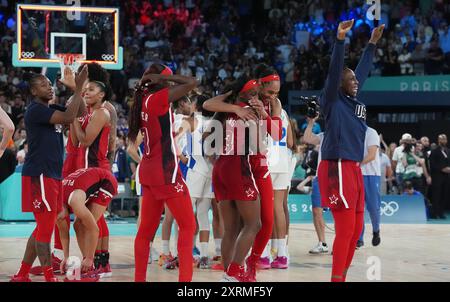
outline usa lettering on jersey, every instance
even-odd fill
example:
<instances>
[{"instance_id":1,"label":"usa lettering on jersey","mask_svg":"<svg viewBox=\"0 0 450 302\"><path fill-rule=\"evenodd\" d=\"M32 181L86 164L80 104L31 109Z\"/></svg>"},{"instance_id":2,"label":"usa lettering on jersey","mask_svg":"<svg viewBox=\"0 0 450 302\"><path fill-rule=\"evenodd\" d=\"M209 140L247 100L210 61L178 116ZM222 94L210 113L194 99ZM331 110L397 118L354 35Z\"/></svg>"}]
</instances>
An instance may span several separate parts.
<instances>
[{"instance_id":1,"label":"usa lettering on jersey","mask_svg":"<svg viewBox=\"0 0 450 302\"><path fill-rule=\"evenodd\" d=\"M360 104L356 105L355 111L355 115L359 118L365 120L366 120L366 107L363 105L358 105Z\"/></svg>"}]
</instances>

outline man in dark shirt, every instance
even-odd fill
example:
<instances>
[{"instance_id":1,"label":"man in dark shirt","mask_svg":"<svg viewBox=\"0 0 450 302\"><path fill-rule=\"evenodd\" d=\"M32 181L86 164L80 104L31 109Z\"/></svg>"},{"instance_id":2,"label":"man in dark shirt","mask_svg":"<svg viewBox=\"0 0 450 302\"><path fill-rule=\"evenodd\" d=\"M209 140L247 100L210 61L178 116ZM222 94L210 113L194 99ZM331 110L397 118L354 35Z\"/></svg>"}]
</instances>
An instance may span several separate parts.
<instances>
[{"instance_id":1,"label":"man in dark shirt","mask_svg":"<svg viewBox=\"0 0 450 302\"><path fill-rule=\"evenodd\" d=\"M449 191L450 183L450 153L447 147L447 137L444 133L438 136L438 147L431 152L430 157L430 162L432 182L432 201L433 213L432 218L436 218L445 219L444 211L446 199L450 198L450 189Z\"/></svg>"}]
</instances>

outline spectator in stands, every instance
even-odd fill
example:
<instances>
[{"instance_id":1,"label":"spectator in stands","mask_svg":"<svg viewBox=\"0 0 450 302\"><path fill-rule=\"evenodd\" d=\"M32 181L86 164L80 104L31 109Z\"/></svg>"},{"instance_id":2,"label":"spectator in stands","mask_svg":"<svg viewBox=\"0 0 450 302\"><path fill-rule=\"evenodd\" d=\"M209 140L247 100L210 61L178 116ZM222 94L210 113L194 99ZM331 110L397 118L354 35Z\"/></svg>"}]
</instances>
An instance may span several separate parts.
<instances>
[{"instance_id":1,"label":"spectator in stands","mask_svg":"<svg viewBox=\"0 0 450 302\"><path fill-rule=\"evenodd\" d=\"M423 196L422 193L416 190L415 189L411 181L405 181L404 190L403 195L412 196Z\"/></svg>"},{"instance_id":2,"label":"spectator in stands","mask_svg":"<svg viewBox=\"0 0 450 302\"><path fill-rule=\"evenodd\" d=\"M22 146L22 150L21 148L17 153L16 158L18 165L23 165L25 161L26 154L28 153L28 143L25 141Z\"/></svg>"},{"instance_id":3,"label":"spectator in stands","mask_svg":"<svg viewBox=\"0 0 450 302\"><path fill-rule=\"evenodd\" d=\"M123 136L117 136L117 140L116 147L117 147L116 152L114 159L113 170L115 176L119 183L120 182L126 182L130 180L131 173L130 168L127 157L125 139Z\"/></svg>"},{"instance_id":4,"label":"spectator in stands","mask_svg":"<svg viewBox=\"0 0 450 302\"><path fill-rule=\"evenodd\" d=\"M443 71L444 58L444 54L442 50L439 46L438 41L435 40L431 42L431 45L428 51L425 63L425 72L430 75L441 74Z\"/></svg>"},{"instance_id":5,"label":"spectator in stands","mask_svg":"<svg viewBox=\"0 0 450 302\"><path fill-rule=\"evenodd\" d=\"M405 167L402 163L402 158L404 149L407 144L411 144L412 142L412 138L411 134L407 133L406 133L402 135L402 138L400 142L400 146L396 147L394 151L392 157L392 166L396 176L396 183L398 190L398 194L403 191L403 175L405 172Z\"/></svg>"},{"instance_id":6,"label":"spectator in stands","mask_svg":"<svg viewBox=\"0 0 450 302\"><path fill-rule=\"evenodd\" d=\"M405 47L402 51L398 58L398 61L400 65L401 73L403 75L409 75L413 74L413 66L411 63L411 54Z\"/></svg>"},{"instance_id":7,"label":"spectator in stands","mask_svg":"<svg viewBox=\"0 0 450 302\"><path fill-rule=\"evenodd\" d=\"M439 29L439 35L440 47L444 53L445 59L447 66L450 66L450 34L449 27L447 23L443 23L441 29L440 31Z\"/></svg>"}]
</instances>

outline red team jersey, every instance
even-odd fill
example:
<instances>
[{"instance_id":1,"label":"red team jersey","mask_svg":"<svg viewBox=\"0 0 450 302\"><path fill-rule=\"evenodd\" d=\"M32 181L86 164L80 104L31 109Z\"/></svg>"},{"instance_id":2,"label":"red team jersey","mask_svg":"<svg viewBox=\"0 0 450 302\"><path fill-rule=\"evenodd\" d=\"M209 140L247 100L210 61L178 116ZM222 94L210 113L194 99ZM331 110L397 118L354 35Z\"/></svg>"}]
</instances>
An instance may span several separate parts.
<instances>
[{"instance_id":1,"label":"red team jersey","mask_svg":"<svg viewBox=\"0 0 450 302\"><path fill-rule=\"evenodd\" d=\"M79 152L80 152L79 147L74 145L71 138L70 131L69 132L68 139L66 147L66 157L64 161L62 175L64 179L66 177L77 170L82 167L82 165Z\"/></svg>"},{"instance_id":2,"label":"red team jersey","mask_svg":"<svg viewBox=\"0 0 450 302\"><path fill-rule=\"evenodd\" d=\"M188 193L188 189L183 179L178 163L175 140L174 139L175 135L173 126L174 118L169 102L169 91L167 87L156 92L151 93L148 91L145 92L142 100L141 121L141 131L144 137L144 153L140 164L139 177L142 185L149 187L155 199L164 199L178 197Z\"/></svg>"},{"instance_id":3,"label":"red team jersey","mask_svg":"<svg viewBox=\"0 0 450 302\"><path fill-rule=\"evenodd\" d=\"M103 206L108 206L111 200L117 193L117 181L110 171L100 168L90 168L86 169L80 169L66 177L63 181L63 200L64 204L68 205L70 195L76 190L83 190L86 194L86 202L94 202Z\"/></svg>"},{"instance_id":4,"label":"red team jersey","mask_svg":"<svg viewBox=\"0 0 450 302\"><path fill-rule=\"evenodd\" d=\"M249 138L247 133L243 136L237 136L237 121L242 121L236 114L228 114L225 122L224 131L224 151L214 165L212 179L215 196L218 201L232 200L245 201L254 201L258 196L258 191L250 164L250 155L248 155L248 144ZM246 155L237 155L239 150L245 150ZM247 107L247 104L240 102L236 104L242 107Z\"/></svg>"},{"instance_id":5,"label":"red team jersey","mask_svg":"<svg viewBox=\"0 0 450 302\"><path fill-rule=\"evenodd\" d=\"M81 167L85 168L92 167L99 167L109 171L111 170L110 163L107 157L108 154L109 138L111 128L109 124L108 126L104 126L92 144L88 147L81 147L81 157L80 159L81 163ZM82 123L82 129L85 131L91 119L92 114L87 114Z\"/></svg>"}]
</instances>

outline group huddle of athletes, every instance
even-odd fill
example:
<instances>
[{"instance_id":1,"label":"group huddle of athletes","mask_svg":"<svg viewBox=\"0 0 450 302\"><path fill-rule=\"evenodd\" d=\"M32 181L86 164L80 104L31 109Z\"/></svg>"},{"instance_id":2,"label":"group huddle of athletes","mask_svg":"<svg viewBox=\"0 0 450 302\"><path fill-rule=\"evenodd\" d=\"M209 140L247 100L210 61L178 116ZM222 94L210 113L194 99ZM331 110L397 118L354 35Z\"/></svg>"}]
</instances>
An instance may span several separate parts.
<instances>
[{"instance_id":1,"label":"group huddle of athletes","mask_svg":"<svg viewBox=\"0 0 450 302\"><path fill-rule=\"evenodd\" d=\"M164 64L151 64L135 87L134 100L129 113L129 155L139 164L135 173L141 195L137 234L134 242L135 282L146 282L151 246L164 212L161 264L169 268L179 267L179 281L187 282L192 280L194 266L209 268L213 266L207 254L210 231L209 209L213 209L213 230L216 246L215 267L224 270L223 281L256 282L257 268L288 268L287 242L289 226L287 197L295 165L295 140L290 121L279 100L280 78L274 69L265 64L256 65L252 74L242 76L226 88L223 94L213 97L196 94L196 78L176 75ZM43 274L48 282L58 281L53 272L59 270L63 273L68 267L70 212L76 217L73 226L82 256L80 281L95 281L112 274L109 262L109 231L103 214L117 191L117 182L111 171L115 148L117 116L114 107L108 101L111 95L107 72L97 63L81 65L76 75L67 67L61 82L74 93L65 108L51 103L54 98L52 82L43 74L27 74L31 98L25 116L29 147L22 174L22 210L34 214L37 226L29 238L20 268L10 281L21 282L31 281L28 274ZM363 158L366 128L364 105L355 98L369 73L377 41L381 38L384 26L375 28L355 72L344 67L344 39L353 24L351 20L340 23L330 65L329 73L320 102L326 125L321 149L322 159L318 168L318 180L323 206L331 209L335 223L336 236L333 246L332 281L344 281L363 225L364 193L360 163ZM169 240L174 219L178 235L175 258L170 250ZM201 251L197 260L192 257L197 231ZM277 253L269 259L269 242L271 238L275 240ZM64 127L69 127L65 161L63 135ZM238 124L254 128L241 133ZM212 145L221 146L219 152L207 150ZM50 244L53 233L55 245L52 254ZM37 257L41 266L31 267ZM253 144L255 136L262 139Z\"/></svg>"}]
</instances>

